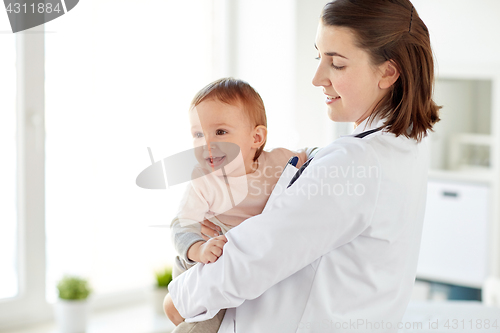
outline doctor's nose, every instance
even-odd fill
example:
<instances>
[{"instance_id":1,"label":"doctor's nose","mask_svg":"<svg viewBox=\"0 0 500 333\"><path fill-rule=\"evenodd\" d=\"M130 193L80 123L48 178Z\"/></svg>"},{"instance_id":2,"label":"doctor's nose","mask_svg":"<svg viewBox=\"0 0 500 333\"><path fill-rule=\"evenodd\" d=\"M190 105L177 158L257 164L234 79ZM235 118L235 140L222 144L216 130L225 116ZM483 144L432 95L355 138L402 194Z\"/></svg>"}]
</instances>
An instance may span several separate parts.
<instances>
[{"instance_id":1,"label":"doctor's nose","mask_svg":"<svg viewBox=\"0 0 500 333\"><path fill-rule=\"evenodd\" d=\"M325 70L320 62L318 66L314 76L312 80L312 84L317 87L321 86L325 87L330 85L330 80L328 76L328 72Z\"/></svg>"}]
</instances>

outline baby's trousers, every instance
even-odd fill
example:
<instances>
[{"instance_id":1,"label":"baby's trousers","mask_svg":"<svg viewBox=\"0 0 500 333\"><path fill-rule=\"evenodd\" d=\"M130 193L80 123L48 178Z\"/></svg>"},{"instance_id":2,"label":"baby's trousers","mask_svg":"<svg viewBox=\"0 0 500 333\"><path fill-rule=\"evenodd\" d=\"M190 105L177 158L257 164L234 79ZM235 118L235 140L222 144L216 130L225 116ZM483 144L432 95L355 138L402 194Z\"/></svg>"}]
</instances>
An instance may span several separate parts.
<instances>
[{"instance_id":1,"label":"baby's trousers","mask_svg":"<svg viewBox=\"0 0 500 333\"><path fill-rule=\"evenodd\" d=\"M183 322L176 327L171 333L217 333L225 314L226 309L222 309L212 318L208 320L204 321L188 323L187 322Z\"/></svg>"},{"instance_id":2,"label":"baby's trousers","mask_svg":"<svg viewBox=\"0 0 500 333\"><path fill-rule=\"evenodd\" d=\"M217 333L224 317L226 311L227 310L223 309L209 320L189 323L183 322L176 327L171 333ZM175 259L173 270L173 277L174 279L181 274L193 266L188 264L177 256Z\"/></svg>"}]
</instances>

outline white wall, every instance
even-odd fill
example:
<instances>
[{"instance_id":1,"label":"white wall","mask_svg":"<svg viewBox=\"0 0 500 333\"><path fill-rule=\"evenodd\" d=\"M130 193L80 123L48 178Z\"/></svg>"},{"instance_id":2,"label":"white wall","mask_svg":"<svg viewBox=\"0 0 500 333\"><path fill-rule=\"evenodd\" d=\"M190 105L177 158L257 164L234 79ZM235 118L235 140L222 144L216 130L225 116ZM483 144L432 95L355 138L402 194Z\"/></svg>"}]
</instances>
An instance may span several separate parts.
<instances>
[{"instance_id":1,"label":"white wall","mask_svg":"<svg viewBox=\"0 0 500 333\"><path fill-rule=\"evenodd\" d=\"M420 16L430 31L431 41L437 60L438 66L485 65L500 66L500 1L496 0L414 0L412 1Z\"/></svg>"},{"instance_id":2,"label":"white wall","mask_svg":"<svg viewBox=\"0 0 500 333\"><path fill-rule=\"evenodd\" d=\"M327 2L323 0L312 0L306 1L296 0L297 7L295 20L296 24L296 40L295 49L296 57L295 70L296 76L295 89L296 93L295 100L295 112L296 122L301 125L298 131L300 144L304 146L323 146L327 144L337 137L334 131L333 122L327 117L327 108L325 102L325 96L321 87L316 87L312 85L312 79L314 75L319 61L315 59L318 55L317 51L314 46L316 33L320 15L323 7Z\"/></svg>"}]
</instances>

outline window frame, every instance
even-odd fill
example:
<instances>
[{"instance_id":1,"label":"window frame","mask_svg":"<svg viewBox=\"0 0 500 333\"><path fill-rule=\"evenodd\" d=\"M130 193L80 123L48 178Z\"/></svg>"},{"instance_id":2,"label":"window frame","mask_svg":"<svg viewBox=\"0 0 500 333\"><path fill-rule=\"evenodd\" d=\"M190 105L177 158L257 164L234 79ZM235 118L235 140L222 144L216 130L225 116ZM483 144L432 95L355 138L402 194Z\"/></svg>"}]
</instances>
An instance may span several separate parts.
<instances>
[{"instance_id":1,"label":"window frame","mask_svg":"<svg viewBox=\"0 0 500 333\"><path fill-rule=\"evenodd\" d=\"M16 178L17 192L17 250L18 292L17 296L0 300L0 329L13 326L41 321L52 317L52 309L45 299L45 194L44 113L45 96L44 91L45 58L44 53L44 26L42 25L16 34L16 104L17 174Z\"/></svg>"}]
</instances>

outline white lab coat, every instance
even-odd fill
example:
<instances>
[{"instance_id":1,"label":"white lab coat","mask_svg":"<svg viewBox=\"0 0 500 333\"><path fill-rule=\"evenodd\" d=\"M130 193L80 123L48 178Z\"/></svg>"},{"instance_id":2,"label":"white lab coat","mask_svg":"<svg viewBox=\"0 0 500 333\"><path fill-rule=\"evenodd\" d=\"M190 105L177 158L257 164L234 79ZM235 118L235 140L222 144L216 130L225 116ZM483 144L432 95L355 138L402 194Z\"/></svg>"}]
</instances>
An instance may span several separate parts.
<instances>
[{"instance_id":1,"label":"white lab coat","mask_svg":"<svg viewBox=\"0 0 500 333\"><path fill-rule=\"evenodd\" d=\"M226 234L227 240L223 254L214 264L198 264L169 284L169 290L175 306L186 321L202 321L213 317L220 309L229 308L218 332L280 332L396 332L410 298L415 276L425 207L428 169L428 155L425 140L418 144L414 140L380 131L358 139L354 135L383 125L383 119L368 125L366 121L360 124L350 136L341 137L319 151L314 159L295 183L272 202L268 211L247 220Z\"/></svg>"}]
</instances>

